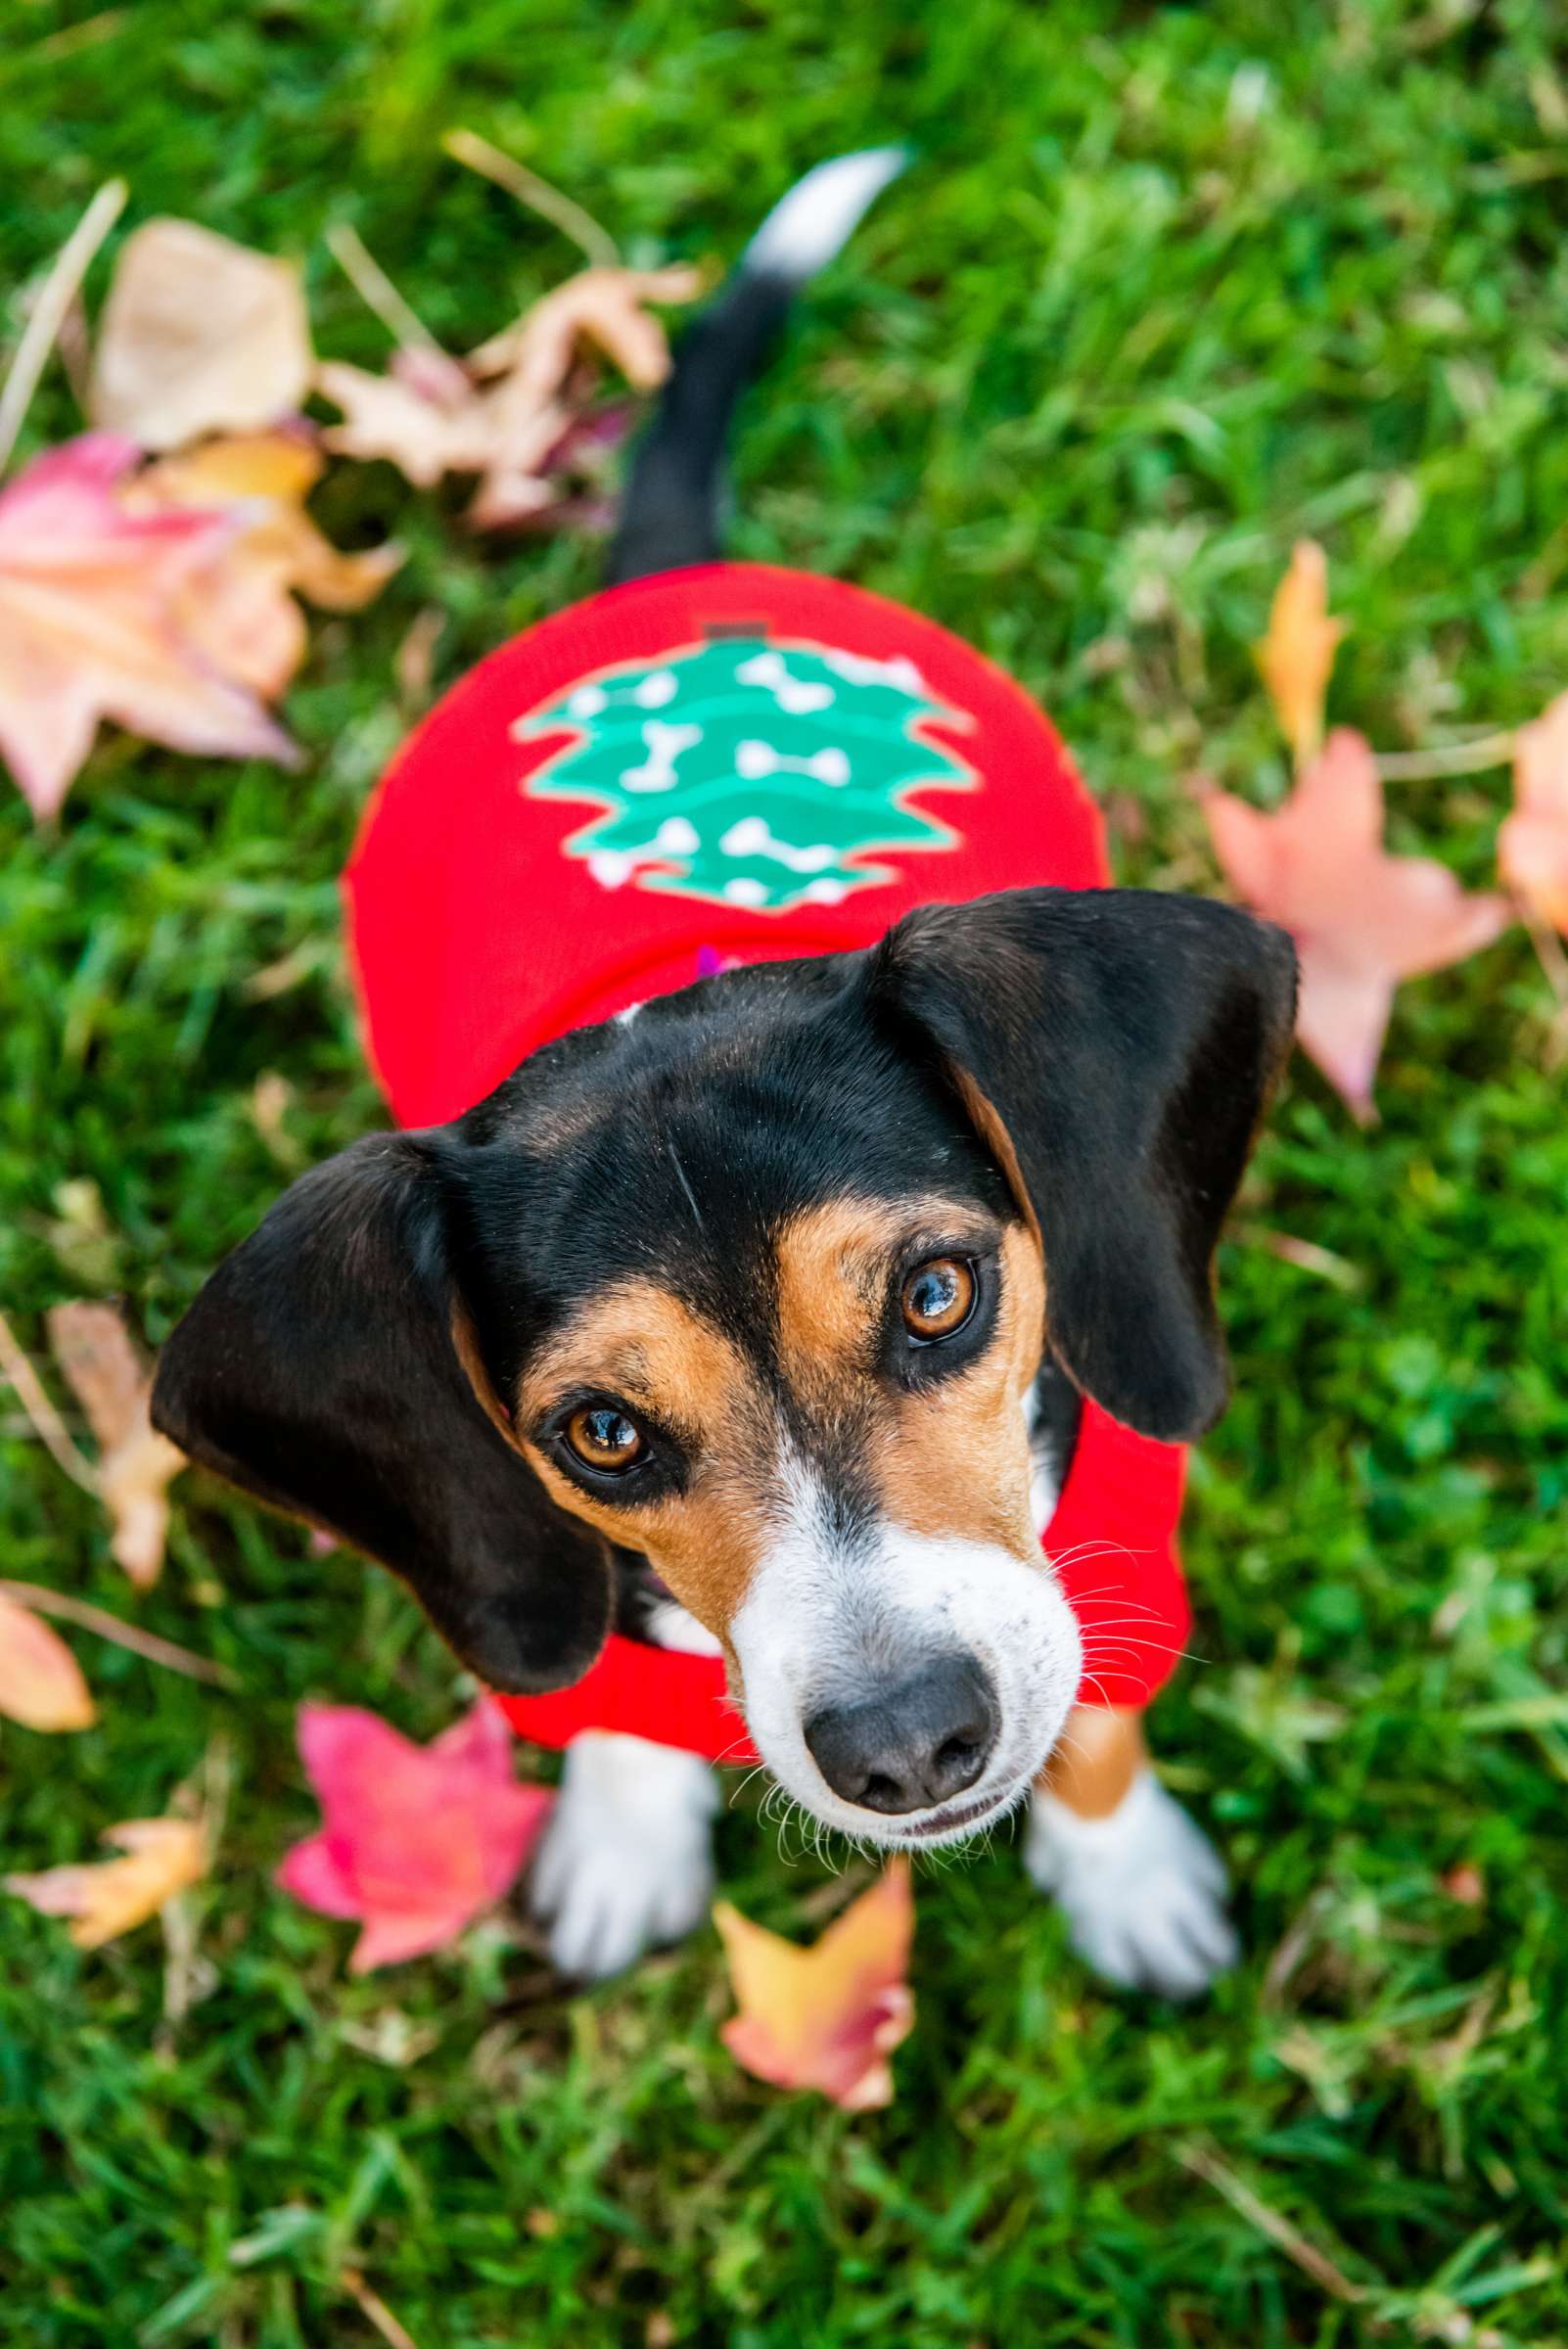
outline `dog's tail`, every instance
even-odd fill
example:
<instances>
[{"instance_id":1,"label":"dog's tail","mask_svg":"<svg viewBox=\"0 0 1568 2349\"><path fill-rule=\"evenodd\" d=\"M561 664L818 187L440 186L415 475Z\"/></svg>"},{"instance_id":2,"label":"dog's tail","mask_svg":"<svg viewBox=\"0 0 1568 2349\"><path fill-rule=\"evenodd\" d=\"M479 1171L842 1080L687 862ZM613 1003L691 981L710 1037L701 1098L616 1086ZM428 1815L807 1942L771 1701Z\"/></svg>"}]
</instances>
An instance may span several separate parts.
<instances>
[{"instance_id":1,"label":"dog's tail","mask_svg":"<svg viewBox=\"0 0 1568 2349\"><path fill-rule=\"evenodd\" d=\"M654 418L635 454L607 569L611 584L717 558L720 538L720 487L728 430L739 396L760 366L797 290L839 252L876 196L905 166L907 151L894 146L858 152L821 163L797 182L771 210L748 246L737 271L683 337Z\"/></svg>"}]
</instances>

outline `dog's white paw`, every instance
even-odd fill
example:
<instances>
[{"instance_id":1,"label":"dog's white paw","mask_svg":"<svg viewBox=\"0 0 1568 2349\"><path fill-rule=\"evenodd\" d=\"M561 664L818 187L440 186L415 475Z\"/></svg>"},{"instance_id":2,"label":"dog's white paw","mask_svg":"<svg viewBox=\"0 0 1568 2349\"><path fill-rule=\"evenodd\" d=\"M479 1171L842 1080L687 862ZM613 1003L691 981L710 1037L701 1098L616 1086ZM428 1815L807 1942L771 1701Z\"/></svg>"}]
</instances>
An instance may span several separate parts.
<instances>
[{"instance_id":1,"label":"dog's white paw","mask_svg":"<svg viewBox=\"0 0 1568 2349\"><path fill-rule=\"evenodd\" d=\"M633 1736L590 1731L576 1738L567 1753L559 1795L532 1869L528 1895L530 1911L546 1927L549 1956L563 1974L600 1979L623 1970L650 1948L684 1937L704 1919L715 1890L710 1828L717 1798L713 1773L701 1759Z\"/></svg>"},{"instance_id":2,"label":"dog's white paw","mask_svg":"<svg viewBox=\"0 0 1568 2349\"><path fill-rule=\"evenodd\" d=\"M1073 1945L1084 1958L1106 1978L1126 1988L1150 1989L1177 1999L1194 1998L1236 1961L1240 1947L1224 1907L1227 1882L1223 1864L1206 1837L1149 1771L1143 1771L1114 1813L1097 1819L1082 1819L1044 1790L1035 1791L1025 1849L1025 1865L1035 1884L1055 1897L1068 1918Z\"/></svg>"}]
</instances>

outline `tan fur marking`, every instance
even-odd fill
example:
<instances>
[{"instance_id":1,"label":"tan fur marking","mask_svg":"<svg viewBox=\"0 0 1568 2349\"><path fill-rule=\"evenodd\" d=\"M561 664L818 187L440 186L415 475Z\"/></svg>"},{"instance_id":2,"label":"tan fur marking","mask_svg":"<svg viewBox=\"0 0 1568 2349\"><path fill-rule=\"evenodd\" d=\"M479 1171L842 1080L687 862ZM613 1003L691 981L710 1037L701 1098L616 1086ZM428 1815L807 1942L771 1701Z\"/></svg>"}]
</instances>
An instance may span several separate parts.
<instances>
[{"instance_id":1,"label":"tan fur marking","mask_svg":"<svg viewBox=\"0 0 1568 2349\"><path fill-rule=\"evenodd\" d=\"M512 1449L520 1450L515 1428L491 1382L481 1356L477 1333L467 1308L459 1301L453 1305L450 1319L450 1333L455 1353L481 1407Z\"/></svg>"},{"instance_id":2,"label":"tan fur marking","mask_svg":"<svg viewBox=\"0 0 1568 2349\"><path fill-rule=\"evenodd\" d=\"M998 1543L1030 1563L1041 1555L1030 1509L1031 1459L1022 1407L1023 1397L1038 1371L1042 1341L1044 1289L1038 1251L1031 1234L1016 1224L1007 1230L1000 1249L1001 1298L995 1331L988 1348L968 1370L893 1403L880 1435L873 1469L882 1504L891 1520L924 1536Z\"/></svg>"},{"instance_id":3,"label":"tan fur marking","mask_svg":"<svg viewBox=\"0 0 1568 2349\"><path fill-rule=\"evenodd\" d=\"M955 1239L975 1221L972 1208L933 1195L890 1204L851 1199L833 1201L795 1216L781 1229L776 1244L780 1365L803 1399L830 1405L835 1390L844 1391L870 1368L884 1316L890 1273L911 1231L922 1228Z\"/></svg>"},{"instance_id":4,"label":"tan fur marking","mask_svg":"<svg viewBox=\"0 0 1568 2349\"><path fill-rule=\"evenodd\" d=\"M1079 1818L1092 1819L1107 1818L1119 1807L1147 1759L1139 1710L1079 1706L1070 1715L1058 1745L1037 1781Z\"/></svg>"},{"instance_id":5,"label":"tan fur marking","mask_svg":"<svg viewBox=\"0 0 1568 2349\"><path fill-rule=\"evenodd\" d=\"M643 1550L682 1604L728 1648L728 1626L743 1597L767 1539L766 1486L777 1455L776 1415L768 1408L743 1357L720 1330L650 1280L630 1280L598 1297L550 1341L522 1384L518 1420L525 1427L572 1388L602 1389L674 1430L687 1449L691 1467L686 1492L636 1507L609 1505L584 1492L526 1436L521 1446L553 1500L617 1543Z\"/></svg>"},{"instance_id":6,"label":"tan fur marking","mask_svg":"<svg viewBox=\"0 0 1568 2349\"><path fill-rule=\"evenodd\" d=\"M956 1062L947 1062L948 1073L974 1129L989 1150L1007 1180L1017 1208L1042 1255L1041 1231L1031 1196L1025 1182L1015 1147L1005 1123L970 1074Z\"/></svg>"}]
</instances>

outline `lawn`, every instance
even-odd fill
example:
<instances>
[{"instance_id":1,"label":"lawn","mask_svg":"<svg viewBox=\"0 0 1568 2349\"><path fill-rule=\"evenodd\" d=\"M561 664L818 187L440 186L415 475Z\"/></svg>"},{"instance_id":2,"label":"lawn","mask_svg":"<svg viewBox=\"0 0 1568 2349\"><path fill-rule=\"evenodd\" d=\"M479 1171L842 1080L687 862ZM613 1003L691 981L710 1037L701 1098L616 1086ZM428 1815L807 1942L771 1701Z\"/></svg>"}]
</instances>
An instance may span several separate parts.
<instances>
[{"instance_id":1,"label":"lawn","mask_svg":"<svg viewBox=\"0 0 1568 2349\"><path fill-rule=\"evenodd\" d=\"M0 1727L0 1859L23 1869L86 1855L103 1824L157 1812L209 1755L233 1779L217 1872L194 1900L197 2003L171 2020L158 1928L87 1958L15 1901L0 1905L0 2338L41 2349L371 2345L383 2303L420 2348L916 2343L920 2349L1568 2341L1568 1585L1567 1124L1542 968L1520 929L1458 970L1403 991L1367 1132L1299 1059L1222 1258L1238 1397L1195 1464L1186 1533L1200 1652L1158 1710L1160 1759L1232 1861L1248 1962L1196 2011L1111 1997L1084 1972L1006 1844L920 1880L914 2032L891 2111L857 2119L751 2082L718 2044L727 2002L714 1934L584 1998L555 1982L514 1918L480 1927L451 1955L350 1981L347 1930L294 1906L270 1870L314 1816L292 1738L301 1697L365 1702L427 1736L464 1701L456 1669L393 1583L193 1477L180 1486L163 1584L138 1603L109 1558L105 1526L0 1401L4 1573L72 1589L229 1665L229 1696L78 1635L104 1714L73 1738ZM918 606L999 658L1043 698L1110 809L1124 878L1216 889L1194 776L1270 803L1288 779L1250 653L1294 538L1320 538L1349 622L1332 707L1389 751L1526 719L1568 683L1568 40L1556 11L1523 0L1216 0L1216 6L687 0L295 0L94 7L14 0L0 41L0 332L101 179L129 177L128 224L166 209L304 261L320 348L379 366L386 338L324 252L323 229L349 221L444 343L470 345L574 264L559 236L439 152L457 122L499 140L598 215L633 259L730 256L767 199L824 154L907 135L921 158L822 284L751 415L738 461L738 552L837 573ZM29 1348L58 1297L120 1293L155 1341L291 1174L379 1122L344 988L335 881L367 791L404 723L392 657L420 611L442 613L436 682L596 581L597 547L572 537L474 544L446 502L377 465L331 476L315 509L346 544L396 530L409 563L364 617L322 623L285 714L307 754L299 773L180 759L107 730L53 837L0 799L0 1299ZM1507 771L1390 785L1391 838L1487 886ZM725 1890L764 1922L807 1931L830 1876L758 1828L754 1788L723 1826ZM23 452L77 428L58 372L31 408ZM264 1074L286 1081L281 1122L254 1115ZM96 1184L106 1231L83 1231L79 1185Z\"/></svg>"}]
</instances>

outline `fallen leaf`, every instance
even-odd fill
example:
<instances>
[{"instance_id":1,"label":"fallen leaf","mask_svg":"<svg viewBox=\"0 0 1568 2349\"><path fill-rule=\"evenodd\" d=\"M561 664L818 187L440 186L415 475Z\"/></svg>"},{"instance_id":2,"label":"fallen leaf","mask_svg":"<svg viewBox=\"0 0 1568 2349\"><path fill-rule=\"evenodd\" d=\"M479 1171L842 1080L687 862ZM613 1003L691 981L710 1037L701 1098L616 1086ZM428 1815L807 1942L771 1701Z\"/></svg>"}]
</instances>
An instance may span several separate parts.
<instances>
[{"instance_id":1,"label":"fallen leaf","mask_svg":"<svg viewBox=\"0 0 1568 2349\"><path fill-rule=\"evenodd\" d=\"M1383 848L1383 791L1372 753L1359 732L1336 728L1278 811L1263 812L1219 790L1205 795L1204 806L1217 855L1225 875L1251 907L1291 931L1300 955L1299 1040L1360 1121L1374 1117L1371 1090L1396 985L1404 979L1446 967L1492 942L1510 918L1506 900L1495 895L1468 895L1451 872L1431 858L1389 855Z\"/></svg>"},{"instance_id":2,"label":"fallen leaf","mask_svg":"<svg viewBox=\"0 0 1568 2349\"><path fill-rule=\"evenodd\" d=\"M72 1652L57 1634L29 1609L0 1593L0 1714L25 1727L42 1731L77 1730L92 1726L97 1716L89 1688Z\"/></svg>"},{"instance_id":3,"label":"fallen leaf","mask_svg":"<svg viewBox=\"0 0 1568 2349\"><path fill-rule=\"evenodd\" d=\"M913 2000L905 1979L914 1927L908 1864L899 1858L806 1950L757 1925L724 1902L714 1909L740 2012L722 2028L723 2041L738 2062L758 2077L782 2087L816 2090L848 2111L873 2109L890 2103L895 2088L888 2058L913 2026Z\"/></svg>"},{"instance_id":4,"label":"fallen leaf","mask_svg":"<svg viewBox=\"0 0 1568 2349\"><path fill-rule=\"evenodd\" d=\"M489 467L469 510L468 519L476 529L564 530L569 528L602 533L613 528L617 507L611 488L614 457L633 427L634 410L623 403L570 417L561 410L552 411L552 423L566 417L561 434L536 457L522 443L519 462L501 461Z\"/></svg>"},{"instance_id":5,"label":"fallen leaf","mask_svg":"<svg viewBox=\"0 0 1568 2349\"><path fill-rule=\"evenodd\" d=\"M1482 1907L1486 1898L1486 1884L1484 1874L1478 1865L1471 1862L1460 1862L1450 1867L1439 1879L1442 1888L1451 1899L1461 1906Z\"/></svg>"},{"instance_id":6,"label":"fallen leaf","mask_svg":"<svg viewBox=\"0 0 1568 2349\"><path fill-rule=\"evenodd\" d=\"M171 449L208 433L254 430L298 410L308 392L313 362L307 313L298 272L292 265L261 254L187 220L159 217L131 233L120 252L101 321L90 398L93 421L153 450Z\"/></svg>"},{"instance_id":7,"label":"fallen leaf","mask_svg":"<svg viewBox=\"0 0 1568 2349\"><path fill-rule=\"evenodd\" d=\"M367 1709L305 1704L299 1711L300 1754L323 1810L323 1828L291 1848L277 1871L277 1882L306 1905L332 1916L359 1918L364 1928L348 1960L354 1974L441 1948L511 1887L540 1831L553 1799L548 1789L520 1783L513 1774L511 1735L496 1706L483 1700L471 1714L426 1747L419 1747Z\"/></svg>"},{"instance_id":8,"label":"fallen leaf","mask_svg":"<svg viewBox=\"0 0 1568 2349\"><path fill-rule=\"evenodd\" d=\"M466 370L445 354L413 345L396 352L385 377L334 361L317 370L318 389L343 411L343 421L325 433L329 448L360 459L385 458L396 464L415 486L430 487L448 473L477 473L483 477L469 519L486 530L562 513L565 503L558 477L588 467L623 435L627 420L623 411L584 412L572 385L584 345L595 346L639 390L652 389L669 374L669 339L647 304L690 300L702 287L702 272L681 265L660 270L591 269L566 282L471 355Z\"/></svg>"},{"instance_id":9,"label":"fallen leaf","mask_svg":"<svg viewBox=\"0 0 1568 2349\"><path fill-rule=\"evenodd\" d=\"M1538 921L1568 934L1568 695L1559 695L1538 719L1517 729L1514 748L1514 809L1499 827L1498 845L1500 875Z\"/></svg>"},{"instance_id":10,"label":"fallen leaf","mask_svg":"<svg viewBox=\"0 0 1568 2349\"><path fill-rule=\"evenodd\" d=\"M522 397L541 406L564 387L583 342L594 344L636 390L647 391L661 386L669 372L670 356L667 333L648 305L676 305L692 300L703 290L704 273L693 265L677 264L645 272L618 267L590 268L566 281L469 355L469 366L480 379L508 376Z\"/></svg>"},{"instance_id":11,"label":"fallen leaf","mask_svg":"<svg viewBox=\"0 0 1568 2349\"><path fill-rule=\"evenodd\" d=\"M317 370L317 386L323 395L343 411L343 422L325 429L325 444L336 453L363 461L385 458L396 465L416 487L431 487L450 472L482 472L489 459L490 436L485 404L460 368L461 390L452 379L433 378L424 353L397 352L385 376L344 362L326 361Z\"/></svg>"},{"instance_id":12,"label":"fallen leaf","mask_svg":"<svg viewBox=\"0 0 1568 2349\"><path fill-rule=\"evenodd\" d=\"M304 435L274 432L218 438L157 462L138 476L124 496L127 509L137 514L182 511L224 513L236 525L234 531L182 584L175 605L180 625L216 668L265 698L276 698L295 673L306 650L306 626L295 594L332 612L359 610L378 593L404 558L395 543L346 555L331 544L306 512L303 502L325 470L323 454Z\"/></svg>"},{"instance_id":13,"label":"fallen leaf","mask_svg":"<svg viewBox=\"0 0 1568 2349\"><path fill-rule=\"evenodd\" d=\"M150 1416L151 1371L115 1307L83 1300L53 1307L46 1318L51 1346L62 1372L86 1414L100 1450L95 1473L98 1492L113 1521L112 1553L138 1588L152 1588L161 1571L168 1523L167 1486L186 1464L185 1454L152 1426Z\"/></svg>"},{"instance_id":14,"label":"fallen leaf","mask_svg":"<svg viewBox=\"0 0 1568 2349\"><path fill-rule=\"evenodd\" d=\"M0 748L36 817L53 818L91 747L100 717L111 717L134 732L176 749L227 757L264 757L293 764L295 749L254 696L212 668L179 623L176 606L192 575L210 563L235 530L228 517L208 513L128 514L116 492L137 456L133 443L116 436L90 433L36 459L0 492Z\"/></svg>"},{"instance_id":15,"label":"fallen leaf","mask_svg":"<svg viewBox=\"0 0 1568 2349\"><path fill-rule=\"evenodd\" d=\"M70 1939L81 1949L92 1949L118 1937L158 1912L178 1893L202 1879L208 1867L208 1834L200 1821L168 1818L128 1821L106 1829L100 1839L127 1856L95 1864L63 1865L34 1874L8 1874L3 1888L26 1901L37 1912L71 1917Z\"/></svg>"},{"instance_id":16,"label":"fallen leaf","mask_svg":"<svg viewBox=\"0 0 1568 2349\"><path fill-rule=\"evenodd\" d=\"M1321 547L1309 539L1296 543L1290 565L1272 600L1268 632L1256 649L1257 660L1279 721L1300 767L1315 755L1322 743L1324 702L1335 654L1348 623L1328 616L1326 559Z\"/></svg>"}]
</instances>

